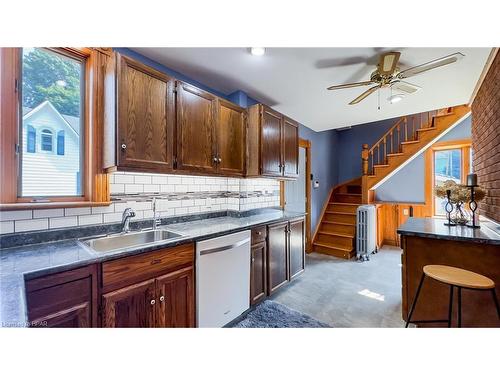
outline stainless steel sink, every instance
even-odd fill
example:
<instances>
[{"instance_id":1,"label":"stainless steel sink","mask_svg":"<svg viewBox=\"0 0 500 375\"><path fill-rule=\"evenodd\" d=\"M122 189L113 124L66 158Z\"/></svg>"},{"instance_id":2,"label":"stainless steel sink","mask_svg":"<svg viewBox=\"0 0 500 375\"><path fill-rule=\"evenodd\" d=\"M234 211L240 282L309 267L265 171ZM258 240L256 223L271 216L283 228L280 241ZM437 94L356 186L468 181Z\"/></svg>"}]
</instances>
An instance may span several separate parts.
<instances>
[{"instance_id":1,"label":"stainless steel sink","mask_svg":"<svg viewBox=\"0 0 500 375\"><path fill-rule=\"evenodd\" d=\"M185 236L182 234L166 230L158 229L156 230L151 230L111 235L104 237L96 238L82 241L82 243L89 247L93 250L100 253L118 250L139 248L154 244L163 244Z\"/></svg>"}]
</instances>

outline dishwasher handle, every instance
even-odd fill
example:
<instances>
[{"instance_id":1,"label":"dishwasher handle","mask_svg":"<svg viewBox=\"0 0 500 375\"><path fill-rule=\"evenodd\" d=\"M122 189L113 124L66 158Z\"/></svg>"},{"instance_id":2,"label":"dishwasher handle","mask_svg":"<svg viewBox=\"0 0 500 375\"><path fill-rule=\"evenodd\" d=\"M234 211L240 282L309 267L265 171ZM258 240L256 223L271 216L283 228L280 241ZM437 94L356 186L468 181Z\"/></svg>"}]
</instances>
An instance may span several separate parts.
<instances>
[{"instance_id":1,"label":"dishwasher handle","mask_svg":"<svg viewBox=\"0 0 500 375\"><path fill-rule=\"evenodd\" d=\"M241 240L233 244L214 248L203 250L199 252L200 256L224 251L232 249L238 247L247 243L250 242L250 238L246 238L246 239Z\"/></svg>"}]
</instances>

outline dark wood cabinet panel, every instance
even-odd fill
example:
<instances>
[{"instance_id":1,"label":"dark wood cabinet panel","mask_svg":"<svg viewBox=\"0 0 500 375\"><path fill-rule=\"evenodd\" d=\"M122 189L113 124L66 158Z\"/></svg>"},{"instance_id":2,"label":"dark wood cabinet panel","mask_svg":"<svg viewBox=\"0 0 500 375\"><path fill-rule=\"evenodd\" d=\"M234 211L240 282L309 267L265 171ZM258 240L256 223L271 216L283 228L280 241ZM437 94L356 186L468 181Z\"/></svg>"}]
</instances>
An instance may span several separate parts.
<instances>
[{"instance_id":1,"label":"dark wood cabinet panel","mask_svg":"<svg viewBox=\"0 0 500 375\"><path fill-rule=\"evenodd\" d=\"M299 147L298 124L294 121L284 116L283 123L283 177L298 177L299 172L298 169Z\"/></svg>"},{"instance_id":2,"label":"dark wood cabinet panel","mask_svg":"<svg viewBox=\"0 0 500 375\"><path fill-rule=\"evenodd\" d=\"M216 130L217 146L217 157L218 159L217 166L219 174L242 176L245 170L245 146L246 120L245 109L223 100L218 99L218 118Z\"/></svg>"},{"instance_id":3,"label":"dark wood cabinet panel","mask_svg":"<svg viewBox=\"0 0 500 375\"><path fill-rule=\"evenodd\" d=\"M167 172L173 170L173 143L175 114L174 99L174 79L167 75L127 57L118 55L117 87L117 144L118 166L126 168L152 170L159 172Z\"/></svg>"},{"instance_id":4,"label":"dark wood cabinet panel","mask_svg":"<svg viewBox=\"0 0 500 375\"><path fill-rule=\"evenodd\" d=\"M97 277L96 265L85 267L26 281L26 298L28 313L28 318L33 327L94 327L98 325L97 304L98 306Z\"/></svg>"},{"instance_id":5,"label":"dark wood cabinet panel","mask_svg":"<svg viewBox=\"0 0 500 375\"><path fill-rule=\"evenodd\" d=\"M177 161L177 169L190 171L212 173L216 173L216 147L215 130L217 97L213 95L182 82L177 82L177 141L176 145Z\"/></svg>"},{"instance_id":6,"label":"dark wood cabinet panel","mask_svg":"<svg viewBox=\"0 0 500 375\"><path fill-rule=\"evenodd\" d=\"M282 223L274 224L268 226L268 246L267 250L268 274L268 291L271 296L278 288L285 284L288 280L288 257L287 253L288 225L287 221Z\"/></svg>"},{"instance_id":7,"label":"dark wood cabinet panel","mask_svg":"<svg viewBox=\"0 0 500 375\"><path fill-rule=\"evenodd\" d=\"M250 299L250 304L252 305L260 302L266 297L267 293L267 251L266 242L264 241L252 245L251 250L251 266Z\"/></svg>"},{"instance_id":8,"label":"dark wood cabinet panel","mask_svg":"<svg viewBox=\"0 0 500 375\"><path fill-rule=\"evenodd\" d=\"M289 226L289 241L288 245L289 251L289 276L290 280L299 275L305 269L305 265L304 230L304 220L298 220L296 221L290 221Z\"/></svg>"},{"instance_id":9,"label":"dark wood cabinet panel","mask_svg":"<svg viewBox=\"0 0 500 375\"><path fill-rule=\"evenodd\" d=\"M194 291L193 287L194 271L194 267L188 267L160 277L156 278L158 299L157 322L157 327L176 328L189 328L195 326L195 310Z\"/></svg>"},{"instance_id":10,"label":"dark wood cabinet panel","mask_svg":"<svg viewBox=\"0 0 500 375\"><path fill-rule=\"evenodd\" d=\"M278 177L282 175L282 171L281 167L282 163L281 155L282 151L282 136L281 115L277 112L263 106L261 116L261 139L260 143L261 151L261 175L268 176Z\"/></svg>"},{"instance_id":11,"label":"dark wood cabinet panel","mask_svg":"<svg viewBox=\"0 0 500 375\"><path fill-rule=\"evenodd\" d=\"M157 300L155 296L155 280L150 280L139 283L111 292L107 293L102 296L103 312L102 323L103 327L127 327L142 328L153 327L155 324L155 313Z\"/></svg>"}]
</instances>

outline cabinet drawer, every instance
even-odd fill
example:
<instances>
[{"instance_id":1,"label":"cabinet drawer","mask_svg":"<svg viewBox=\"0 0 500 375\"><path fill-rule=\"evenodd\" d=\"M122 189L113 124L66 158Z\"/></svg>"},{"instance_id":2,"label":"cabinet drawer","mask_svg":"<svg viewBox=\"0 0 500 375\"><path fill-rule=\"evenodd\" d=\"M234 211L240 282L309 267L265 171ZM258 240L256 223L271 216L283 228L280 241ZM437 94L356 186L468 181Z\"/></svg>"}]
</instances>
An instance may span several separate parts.
<instances>
[{"instance_id":1,"label":"cabinet drawer","mask_svg":"<svg viewBox=\"0 0 500 375\"><path fill-rule=\"evenodd\" d=\"M103 289L107 291L126 285L127 285L154 277L193 263L194 261L194 245L191 243L175 247L159 250L144 254L127 257L112 261L106 262L102 264L102 277Z\"/></svg>"},{"instance_id":2,"label":"cabinet drawer","mask_svg":"<svg viewBox=\"0 0 500 375\"><path fill-rule=\"evenodd\" d=\"M266 240L267 232L266 226L259 226L261 227L256 227L251 230L251 240L252 244L254 244L265 241Z\"/></svg>"}]
</instances>

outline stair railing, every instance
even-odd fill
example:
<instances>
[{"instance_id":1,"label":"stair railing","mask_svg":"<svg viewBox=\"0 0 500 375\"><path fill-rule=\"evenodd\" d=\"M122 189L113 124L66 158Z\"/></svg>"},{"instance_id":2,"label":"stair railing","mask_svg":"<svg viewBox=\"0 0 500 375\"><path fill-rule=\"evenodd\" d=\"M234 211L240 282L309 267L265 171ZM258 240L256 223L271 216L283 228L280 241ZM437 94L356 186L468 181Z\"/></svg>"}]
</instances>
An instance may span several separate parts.
<instances>
[{"instance_id":1,"label":"stair railing","mask_svg":"<svg viewBox=\"0 0 500 375\"><path fill-rule=\"evenodd\" d=\"M427 128L431 128L435 126L434 118L438 115L449 113L451 108L436 110L400 117L390 129L370 148L367 144L363 144L362 151L362 171L363 175L373 175L375 171L375 165L387 165L387 156L390 154L397 154L401 152L401 145L405 142L418 141L418 130Z\"/></svg>"}]
</instances>

